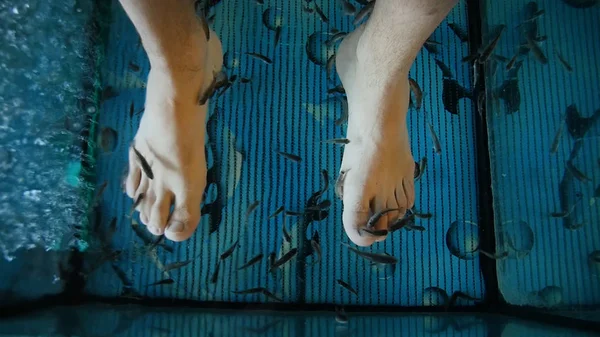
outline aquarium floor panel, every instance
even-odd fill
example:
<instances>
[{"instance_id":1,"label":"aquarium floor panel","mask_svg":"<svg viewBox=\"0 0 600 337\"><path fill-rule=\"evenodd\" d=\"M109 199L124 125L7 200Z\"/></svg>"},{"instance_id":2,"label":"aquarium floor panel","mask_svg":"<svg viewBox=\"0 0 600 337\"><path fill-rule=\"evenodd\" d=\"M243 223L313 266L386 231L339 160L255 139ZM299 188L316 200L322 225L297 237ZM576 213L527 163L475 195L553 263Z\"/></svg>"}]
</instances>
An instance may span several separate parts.
<instances>
[{"instance_id":1,"label":"aquarium floor panel","mask_svg":"<svg viewBox=\"0 0 600 337\"><path fill-rule=\"evenodd\" d=\"M505 72L506 63L498 64L498 70L489 69L487 73L488 102L487 110L496 232L497 253L508 252L508 258L497 262L500 292L508 303L520 305L551 306L562 304L567 306L596 305L600 303L600 177L600 123L587 118L596 114L600 118L600 21L600 7L584 8L573 8L560 1L521 2L517 1L497 2L488 1L484 26L489 30L498 25L505 24L507 28L497 46L496 53L511 59L526 41L524 34L546 36L547 40L538 44L547 59L547 65L533 50L518 57L515 68ZM513 28L539 10L545 10L544 14L524 25L525 33ZM590 261L590 254L595 251L597 256Z\"/></svg>"},{"instance_id":2,"label":"aquarium floor panel","mask_svg":"<svg viewBox=\"0 0 600 337\"><path fill-rule=\"evenodd\" d=\"M335 46L327 48L324 42L334 30L353 31L352 16L345 15L337 2L264 1L221 1L209 10L208 18L214 17L213 28L222 41L226 75L238 77L229 89L210 102L207 153L209 176L203 217L196 233L190 240L180 243L166 242L148 251L150 235L128 216L132 203L122 191L121 182L127 166L127 150L143 114L145 85L149 64L134 28L116 0L112 4L112 20L102 84L117 93L103 103L99 125L106 135L112 135L111 148L99 156L97 168L98 181L110 181L101 206L101 230L107 230L112 220L116 220L116 232L107 246L122 253L94 269L88 276L86 293L111 297L153 297L234 302L259 302L271 300L261 295L240 295L232 292L257 287L264 287L285 302L411 306L443 304L439 294L460 291L479 298L485 296L478 256L478 211L473 102L468 98L458 100L456 115L446 111L442 102L442 90L452 97L463 86L470 90L470 66L459 62L468 53L468 48L447 25L452 22L466 32L467 22L465 3L461 2L431 37L433 41L419 54L410 74L424 90L423 108L410 110L408 118L412 150L416 162L427 157L427 166L420 180L416 182L416 210L433 214L432 219L418 219L416 224L424 227L425 231L399 231L368 250L386 252L399 258L400 262L393 266L370 265L347 250L341 243L348 242L341 221L342 202L335 197L333 187L341 162L343 148L320 141L345 136L345 126L336 126L335 121L342 116L343 98L326 93L340 83L335 74L329 80L323 62L335 52ZM282 238L282 226L284 222L292 234L292 245L309 240L318 231L324 256L319 263L311 256L295 259L273 275L268 272L267 257L272 252L279 255L291 248ZM313 193L324 187L323 170L330 186L320 200L330 200L332 204L324 219L316 221L302 217L269 217L280 205L289 210L302 210ZM219 255L239 239L239 245L230 258L221 263L215 283L211 282ZM257 254L265 254L260 263L241 271L235 269ZM182 268L166 272L161 269L168 263L192 259ZM427 120L441 142L441 154L435 153ZM286 161L276 151L294 153L302 158L301 162ZM273 60L271 65L247 56L248 52L264 54ZM337 280L345 281L358 292L356 296L338 285ZM275 32L266 27L280 26L280 42L275 46ZM453 79L437 65L435 60L448 65ZM254 201L261 201L246 220L245 213ZM313 9L318 5L328 19L326 23ZM174 280L171 284L148 285L165 279Z\"/></svg>"}]
</instances>

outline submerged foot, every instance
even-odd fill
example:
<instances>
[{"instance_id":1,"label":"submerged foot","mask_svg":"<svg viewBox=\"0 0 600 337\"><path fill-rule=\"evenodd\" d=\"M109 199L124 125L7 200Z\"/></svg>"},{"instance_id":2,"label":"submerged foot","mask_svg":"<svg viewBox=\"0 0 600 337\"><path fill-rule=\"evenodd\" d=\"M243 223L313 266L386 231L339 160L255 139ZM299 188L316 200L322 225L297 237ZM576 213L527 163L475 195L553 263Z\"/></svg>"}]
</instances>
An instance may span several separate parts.
<instances>
[{"instance_id":1,"label":"submerged foot","mask_svg":"<svg viewBox=\"0 0 600 337\"><path fill-rule=\"evenodd\" d=\"M341 43L336 60L339 74L348 96L349 114L347 137L350 141L344 148L344 153L338 181L338 189L344 202L343 221L345 230L351 241L360 246L367 246L377 241L383 240L386 236L374 236L364 231L371 216L383 210L393 208L399 211L386 212L375 225L376 230L387 229L392 222L405 213L414 204L414 161L411 153L406 124L406 113L408 106L408 78L398 79L386 86L380 86L370 81L371 69L365 64L361 64L357 61L356 50L363 29L359 28Z\"/></svg>"},{"instance_id":2,"label":"submerged foot","mask_svg":"<svg viewBox=\"0 0 600 337\"><path fill-rule=\"evenodd\" d=\"M164 235L169 239L175 241L185 240L192 236L200 220L200 207L204 190L206 185L205 126L208 102L202 106L198 104L199 97L210 86L214 72L220 71L222 64L222 54L220 41L212 31L209 42L201 33L197 39L186 45L179 44L173 48L186 49L177 51L181 56L179 64L153 65L148 77L145 111L135 138L129 150L129 172L126 178L126 194L135 200L144 195L135 209L140 212L140 219L154 235ZM148 162L153 178L144 168L140 159L135 150Z\"/></svg>"},{"instance_id":3,"label":"submerged foot","mask_svg":"<svg viewBox=\"0 0 600 337\"><path fill-rule=\"evenodd\" d=\"M385 230L413 206L415 198L414 183L414 161L411 152L406 121L409 97L408 72L422 45L457 1L427 0L420 1L414 0L400 2L384 0L377 3L369 21L347 36L341 44L336 57L336 68L347 94L349 114L347 137L350 141L345 147L340 173L336 186L344 204L343 218L344 228L351 241L360 246L369 246L375 242L384 240L386 236L376 236L364 231L372 215L387 209L398 209L384 214L374 225L374 230Z\"/></svg>"}]
</instances>

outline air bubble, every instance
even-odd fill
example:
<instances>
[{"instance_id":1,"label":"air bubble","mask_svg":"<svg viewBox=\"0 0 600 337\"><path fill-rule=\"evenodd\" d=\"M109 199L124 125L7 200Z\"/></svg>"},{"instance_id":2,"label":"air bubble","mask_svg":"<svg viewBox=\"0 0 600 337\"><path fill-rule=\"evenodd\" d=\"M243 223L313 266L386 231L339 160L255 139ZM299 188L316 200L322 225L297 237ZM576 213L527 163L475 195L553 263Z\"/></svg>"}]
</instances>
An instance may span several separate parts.
<instances>
[{"instance_id":1,"label":"air bubble","mask_svg":"<svg viewBox=\"0 0 600 337\"><path fill-rule=\"evenodd\" d=\"M479 248L479 244L478 227L476 223L468 221L459 220L452 223L446 234L446 244L452 255L464 260L471 260L477 255L477 251Z\"/></svg>"},{"instance_id":2,"label":"air bubble","mask_svg":"<svg viewBox=\"0 0 600 337\"><path fill-rule=\"evenodd\" d=\"M309 60L318 65L325 65L328 59L335 54L335 45L327 46L326 42L328 41L331 36L331 34L327 32L316 32L310 36L306 44L306 50Z\"/></svg>"},{"instance_id":3,"label":"air bubble","mask_svg":"<svg viewBox=\"0 0 600 337\"><path fill-rule=\"evenodd\" d=\"M109 127L105 127L100 131L98 142L101 149L105 152L113 152L117 146L118 140L118 136L117 131Z\"/></svg>"},{"instance_id":4,"label":"air bubble","mask_svg":"<svg viewBox=\"0 0 600 337\"><path fill-rule=\"evenodd\" d=\"M264 25L270 30L274 31L280 28L284 25L284 18L283 13L280 9L274 8L267 8L263 13L262 20Z\"/></svg>"},{"instance_id":5,"label":"air bubble","mask_svg":"<svg viewBox=\"0 0 600 337\"><path fill-rule=\"evenodd\" d=\"M591 252L588 257L588 262L590 270L592 275L599 277L600 277L600 250L596 250L596 251Z\"/></svg>"},{"instance_id":6,"label":"air bubble","mask_svg":"<svg viewBox=\"0 0 600 337\"><path fill-rule=\"evenodd\" d=\"M440 288L436 287L429 287L423 290L423 306L444 306L448 303L449 299L446 291Z\"/></svg>"},{"instance_id":7,"label":"air bubble","mask_svg":"<svg viewBox=\"0 0 600 337\"><path fill-rule=\"evenodd\" d=\"M503 242L505 250L509 253L508 258L522 258L529 255L534 245L534 234L532 229L526 222L521 220L517 221L511 221L503 222L500 228L500 232Z\"/></svg>"},{"instance_id":8,"label":"air bubble","mask_svg":"<svg viewBox=\"0 0 600 337\"><path fill-rule=\"evenodd\" d=\"M385 264L371 263L371 270L375 273L377 278L380 280L386 280L391 278L395 276L396 268L397 264ZM385 252L381 251L377 252L374 252L380 254L385 254Z\"/></svg>"},{"instance_id":9,"label":"air bubble","mask_svg":"<svg viewBox=\"0 0 600 337\"><path fill-rule=\"evenodd\" d=\"M241 55L239 53L235 52L226 52L224 56L224 66L229 69L234 69L239 68L240 64Z\"/></svg>"}]
</instances>

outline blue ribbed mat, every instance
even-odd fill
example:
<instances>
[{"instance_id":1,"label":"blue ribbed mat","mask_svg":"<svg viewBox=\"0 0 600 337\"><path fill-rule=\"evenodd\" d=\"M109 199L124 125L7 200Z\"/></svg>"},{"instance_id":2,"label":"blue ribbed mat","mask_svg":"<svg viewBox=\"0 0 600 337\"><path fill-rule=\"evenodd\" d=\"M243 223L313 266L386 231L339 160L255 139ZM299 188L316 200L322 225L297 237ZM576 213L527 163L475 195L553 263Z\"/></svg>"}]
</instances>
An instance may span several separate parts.
<instances>
[{"instance_id":1,"label":"blue ribbed mat","mask_svg":"<svg viewBox=\"0 0 600 337\"><path fill-rule=\"evenodd\" d=\"M488 70L488 124L495 205L495 217L498 252L509 251L509 258L498 263L499 288L507 302L519 305L552 306L560 304L569 306L599 304L600 300L600 195L600 122L593 123L589 120L578 120L577 112L584 118L600 113L600 21L600 7L588 8L573 8L564 3L582 1L542 1L534 2L510 1L496 2L488 1L485 22L488 28L504 23L507 28L499 41L496 53L511 59L526 40L516 27L524 20L542 9L545 13L521 26L534 37L548 37L537 45L549 61L544 65L532 51L519 57L517 62L523 61L520 70L505 71L508 62L498 64L497 71ZM551 216L564 211L568 212L565 217ZM590 260L592 251L598 251L596 259ZM592 127L584 134L586 126ZM571 169L567 169L571 157Z\"/></svg>"},{"instance_id":2,"label":"blue ribbed mat","mask_svg":"<svg viewBox=\"0 0 600 337\"><path fill-rule=\"evenodd\" d=\"M134 28L117 2L113 1L113 19L108 43L103 85L112 87L118 94L103 103L99 127L116 129L118 139L114 151L100 155L97 168L98 182L109 180L109 185L102 202L102 229L116 216L118 229L110 247L124 251L114 262L104 264L89 276L86 292L107 296L142 296L237 302L267 300L261 295L234 295L231 291L264 286L286 302L375 304L409 306L424 305L424 288L438 287L449 293L460 291L482 298L484 292L477 253L477 187L473 109L471 100L463 99L458 102L456 115L445 111L442 101L443 75L434 58L448 65L456 83L468 88L471 68L459 61L468 53L468 45L460 40L447 24L454 23L466 31L467 22L465 4L461 2L430 38L435 41L420 53L410 74L423 88L425 96L422 111L409 111L409 128L415 160L427 156L428 164L423 176L416 184L416 209L434 214L430 220L416 220L426 231L400 231L372 247L373 251L385 251L401 259L395 270L372 267L339 244L347 241L341 222L342 203L334 197L333 184L341 162L343 148L319 143L326 139L343 137L345 126L336 126L334 121L342 115L342 104L326 92L340 81L327 79L325 67L310 61L306 50L318 54L311 43L318 45L335 29L346 32L354 29L352 16L345 15L338 2L272 1L228 1L213 6L208 16L214 15L213 28L222 40L227 74L237 76L235 83L221 96L211 101L212 116L208 123L208 162L216 177L209 177L208 203L221 199L223 208L203 217L197 233L191 240L179 244L167 243L173 253L159 246L154 255L142 252L143 241L133 232L128 214L132 202L121 192L120 183L127 161L127 148L136 131L144 104L144 83L149 65ZM308 223L308 237L319 231L324 260L314 265L294 261L274 278L269 275L266 257L270 252L281 252L283 215L269 221L268 216L281 205L293 210L301 210L312 194L323 187L321 170L327 170L330 186L321 199L333 201L326 219ZM218 255L239 239L240 245L231 258L222 263L216 284L210 284ZM435 154L425 119L425 110L440 140L442 149L440 156ZM187 267L167 273L162 273L157 265L195 258ZM262 262L244 271L236 271L237 267L260 252L266 256ZM282 27L279 45L274 45L276 32L263 25L263 14L268 9L266 23L277 22ZM303 219L287 217L287 225L297 242ZM299 164L285 160L274 152L283 151L299 155L303 159ZM270 66L247 56L246 52L262 53L274 61ZM262 201L247 221L243 220L247 207L256 200ZM337 285L338 278L347 282L359 293L354 295ZM146 287L150 283L171 277L176 284ZM328 19L327 24L316 13L317 4ZM458 94L447 87L447 97ZM210 226L219 229L209 235ZM426 302L440 303L438 298ZM241 78L251 79L243 84Z\"/></svg>"}]
</instances>

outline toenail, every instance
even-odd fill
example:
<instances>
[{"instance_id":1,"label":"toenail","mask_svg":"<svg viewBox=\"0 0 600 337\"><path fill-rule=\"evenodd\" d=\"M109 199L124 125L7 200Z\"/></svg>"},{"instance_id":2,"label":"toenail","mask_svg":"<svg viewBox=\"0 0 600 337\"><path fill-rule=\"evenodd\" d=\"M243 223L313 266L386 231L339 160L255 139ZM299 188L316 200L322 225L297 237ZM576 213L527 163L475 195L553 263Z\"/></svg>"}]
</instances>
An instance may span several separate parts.
<instances>
[{"instance_id":1,"label":"toenail","mask_svg":"<svg viewBox=\"0 0 600 337\"><path fill-rule=\"evenodd\" d=\"M176 221L178 222L175 222L171 225L168 228L169 231L174 233L178 233L183 231L184 230L184 226L182 222Z\"/></svg>"}]
</instances>

